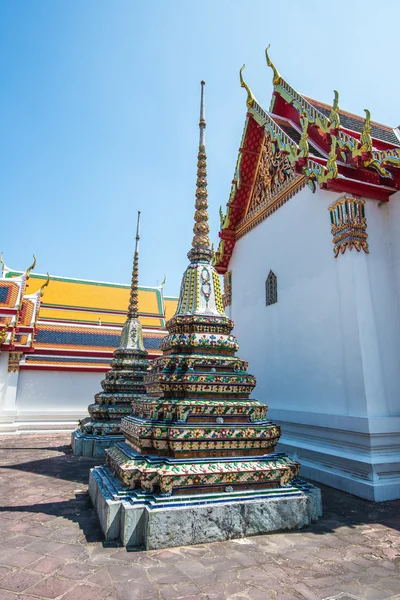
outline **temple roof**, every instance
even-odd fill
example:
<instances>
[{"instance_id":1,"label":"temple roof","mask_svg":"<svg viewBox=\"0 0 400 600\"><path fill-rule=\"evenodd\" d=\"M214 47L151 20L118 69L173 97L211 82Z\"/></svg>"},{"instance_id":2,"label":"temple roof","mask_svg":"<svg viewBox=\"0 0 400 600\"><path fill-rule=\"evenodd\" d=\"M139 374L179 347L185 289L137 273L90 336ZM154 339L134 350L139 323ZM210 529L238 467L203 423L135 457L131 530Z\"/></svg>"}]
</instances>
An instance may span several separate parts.
<instances>
[{"instance_id":1,"label":"temple roof","mask_svg":"<svg viewBox=\"0 0 400 600\"><path fill-rule=\"evenodd\" d=\"M97 325L100 319L102 325L123 325L125 321L130 292L130 284L113 283L91 280L83 280L56 276L52 275L40 308L39 318L40 322L65 321L78 324ZM165 315L163 301L162 287L147 287L139 286L139 307L140 319L143 326L157 328L165 326ZM36 273L31 273L29 288L30 293L37 292L48 276ZM172 298L168 300L168 310L176 308L177 299ZM17 271L11 271L7 273L7 278L22 275Z\"/></svg>"},{"instance_id":2,"label":"temple roof","mask_svg":"<svg viewBox=\"0 0 400 600\"><path fill-rule=\"evenodd\" d=\"M2 348L20 352L31 352L22 358L21 368L108 370L114 351L119 344L122 327L126 320L131 284L124 284L50 276L30 272L28 284L25 273L6 268L0 280L0 323L17 319L19 324L18 331L11 328ZM178 298L172 297L163 298L163 286L151 287L139 286L139 320L143 328L144 345L151 358L161 354L160 347L161 341L166 334L165 323L175 312ZM41 289L48 282L43 299ZM9 347L13 330L13 347Z\"/></svg>"},{"instance_id":3,"label":"temple roof","mask_svg":"<svg viewBox=\"0 0 400 600\"><path fill-rule=\"evenodd\" d=\"M230 195L225 213L220 209L220 242L213 263L219 273L226 272L237 239L276 210L306 184L315 192L318 187L325 190L349 194L385 202L400 189L400 131L373 121L367 109L363 118L345 111L339 108L339 94L335 91L332 106L301 95L284 80L270 60L267 47L266 59L273 72L273 92L269 112L263 109L257 101L242 75L243 67L240 71L241 86L247 90L247 113ZM264 152L270 152L272 157L264 174L260 171ZM258 182L263 189L263 199L254 196L259 192Z\"/></svg>"}]
</instances>

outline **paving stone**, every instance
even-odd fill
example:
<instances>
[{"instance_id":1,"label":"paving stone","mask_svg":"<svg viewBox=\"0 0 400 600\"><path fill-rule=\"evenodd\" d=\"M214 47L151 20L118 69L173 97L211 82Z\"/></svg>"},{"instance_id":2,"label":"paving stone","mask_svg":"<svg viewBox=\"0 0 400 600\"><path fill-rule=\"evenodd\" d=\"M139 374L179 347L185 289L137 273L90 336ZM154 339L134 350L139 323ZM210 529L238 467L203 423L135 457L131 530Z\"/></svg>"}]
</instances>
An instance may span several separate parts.
<instances>
[{"instance_id":1,"label":"paving stone","mask_svg":"<svg viewBox=\"0 0 400 600\"><path fill-rule=\"evenodd\" d=\"M39 572L46 574L50 574L56 571L66 563L66 559L49 556L44 556L38 561L33 565L29 566L31 570Z\"/></svg>"},{"instance_id":2,"label":"paving stone","mask_svg":"<svg viewBox=\"0 0 400 600\"><path fill-rule=\"evenodd\" d=\"M23 550L18 550L13 552L8 556L1 560L2 564L17 567L23 567L29 565L34 562L41 558L41 555L37 553Z\"/></svg>"},{"instance_id":3,"label":"paving stone","mask_svg":"<svg viewBox=\"0 0 400 600\"><path fill-rule=\"evenodd\" d=\"M11 572L7 574L0 579L0 588L16 592L20 592L24 591L31 586L36 583L43 579L43 575L25 570L18 570L20 571Z\"/></svg>"},{"instance_id":4,"label":"paving stone","mask_svg":"<svg viewBox=\"0 0 400 600\"><path fill-rule=\"evenodd\" d=\"M62 600L100 600L104 598L108 595L109 591L105 590L105 589L98 586L83 584L77 585L63 596Z\"/></svg>"},{"instance_id":5,"label":"paving stone","mask_svg":"<svg viewBox=\"0 0 400 600\"><path fill-rule=\"evenodd\" d=\"M57 571L57 576L77 580L82 580L89 576L95 572L98 571L98 567L96 567L82 563L73 561L67 564L61 568Z\"/></svg>"},{"instance_id":6,"label":"paving stone","mask_svg":"<svg viewBox=\"0 0 400 600\"><path fill-rule=\"evenodd\" d=\"M30 594L53 599L64 594L77 583L74 581L65 579L61 579L55 575L50 575L45 579L41 576L42 581L32 586L27 590Z\"/></svg>"}]
</instances>

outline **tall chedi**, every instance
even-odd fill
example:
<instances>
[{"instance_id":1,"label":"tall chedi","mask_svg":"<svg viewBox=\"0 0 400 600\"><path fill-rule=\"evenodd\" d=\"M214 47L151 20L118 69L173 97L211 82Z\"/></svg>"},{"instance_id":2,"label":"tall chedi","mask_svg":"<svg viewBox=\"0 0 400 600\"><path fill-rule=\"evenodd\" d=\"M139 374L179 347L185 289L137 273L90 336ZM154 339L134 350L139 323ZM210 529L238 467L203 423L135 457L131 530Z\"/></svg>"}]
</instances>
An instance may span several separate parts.
<instances>
[{"instance_id":1,"label":"tall chedi","mask_svg":"<svg viewBox=\"0 0 400 600\"><path fill-rule=\"evenodd\" d=\"M89 405L88 409L90 416L81 421L77 430L72 433L72 446L75 455L94 456L104 456L105 449L125 440L121 430L121 418L132 414L132 402L143 397L146 392L143 381L150 363L147 359L147 352L144 347L142 329L138 316L138 271L140 228L140 211L138 211L136 239L129 304L126 321L122 329L119 347L114 351L111 369L101 383L103 390L95 395L95 403Z\"/></svg>"},{"instance_id":2,"label":"tall chedi","mask_svg":"<svg viewBox=\"0 0 400 600\"><path fill-rule=\"evenodd\" d=\"M125 545L144 545L147 549L197 543L302 526L311 520L310 506L315 517L319 506L318 490L299 482L291 483L298 474L300 464L283 454L273 452L281 434L278 426L266 420L267 405L248 398L255 385L255 378L247 372L247 363L235 356L238 345L232 333L233 323L224 312L219 277L211 263L212 255L209 237L205 141L204 82L202 82L196 199L192 247L188 254L190 262L183 276L177 312L167 324L168 334L161 344L163 355L155 360L145 379L147 396L134 401L132 415L122 420L122 431L127 441L106 451L107 466L91 470L90 493L97 510L107 539L119 538Z\"/></svg>"}]
</instances>

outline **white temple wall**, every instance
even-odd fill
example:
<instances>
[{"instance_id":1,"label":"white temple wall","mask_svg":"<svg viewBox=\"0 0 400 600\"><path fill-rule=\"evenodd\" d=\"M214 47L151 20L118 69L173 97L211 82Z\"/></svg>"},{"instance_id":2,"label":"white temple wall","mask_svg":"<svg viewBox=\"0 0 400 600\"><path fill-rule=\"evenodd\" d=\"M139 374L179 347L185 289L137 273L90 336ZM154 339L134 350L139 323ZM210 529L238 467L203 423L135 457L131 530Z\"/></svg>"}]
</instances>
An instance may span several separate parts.
<instances>
[{"instance_id":1,"label":"white temple wall","mask_svg":"<svg viewBox=\"0 0 400 600\"><path fill-rule=\"evenodd\" d=\"M365 401L361 355L358 339L358 328L353 297L349 291L353 276L352 265L342 261L337 272L333 251L328 207L337 197L327 192L313 193L307 187L238 241L230 265L232 272L232 317L235 323L234 333L238 338L241 356L250 361L250 370L258 378L257 397L271 406L295 410L320 411L322 402L325 414L365 414ZM266 307L265 284L270 268L278 277L278 303ZM350 360L352 364L352 377L349 381L346 364Z\"/></svg>"},{"instance_id":2,"label":"white temple wall","mask_svg":"<svg viewBox=\"0 0 400 600\"><path fill-rule=\"evenodd\" d=\"M18 375L18 386L16 390L15 407L15 412L12 419L7 417L0 403L0 433L7 433L74 430L79 420L88 415L87 407L94 401L94 395L101 390L100 382L104 377L104 373L95 372L28 370L22 370L17 373L9 375ZM1 369L3 353L0 357L0 369Z\"/></svg>"},{"instance_id":3,"label":"white temple wall","mask_svg":"<svg viewBox=\"0 0 400 600\"><path fill-rule=\"evenodd\" d=\"M399 404L400 376L399 361L400 236L389 206L370 200L366 201L367 230L370 254L351 250L334 259L328 207L340 196L319 190L314 194L307 187L238 241L228 268L232 271L232 305L229 312L235 323L234 333L240 344L240 356L249 362L249 371L258 377L254 397L269 404L269 417L282 425L283 434L278 449L300 456L302 475L372 500L382 500L400 497L400 411ZM270 268L278 278L278 303L266 307L265 284Z\"/></svg>"}]
</instances>

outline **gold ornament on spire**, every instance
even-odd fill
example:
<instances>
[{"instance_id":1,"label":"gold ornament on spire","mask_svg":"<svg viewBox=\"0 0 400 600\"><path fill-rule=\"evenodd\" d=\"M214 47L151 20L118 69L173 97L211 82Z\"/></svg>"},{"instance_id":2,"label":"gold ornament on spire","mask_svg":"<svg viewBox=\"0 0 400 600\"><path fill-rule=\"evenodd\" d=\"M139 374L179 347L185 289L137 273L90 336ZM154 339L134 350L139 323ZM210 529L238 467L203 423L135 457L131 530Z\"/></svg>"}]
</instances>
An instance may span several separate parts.
<instances>
[{"instance_id":1,"label":"gold ornament on spire","mask_svg":"<svg viewBox=\"0 0 400 600\"><path fill-rule=\"evenodd\" d=\"M194 236L192 242L192 249L189 256L194 259L198 258L198 254L206 255L210 254L210 240L208 236L209 230L208 220L207 181L206 162L205 139L205 131L206 123L205 118L204 95L204 90L205 82L201 81L201 94L200 117L199 125L200 133L197 169L196 196L194 221L195 221L193 229Z\"/></svg>"},{"instance_id":2,"label":"gold ornament on spire","mask_svg":"<svg viewBox=\"0 0 400 600\"><path fill-rule=\"evenodd\" d=\"M248 108L252 108L254 104L255 100L254 96L249 87L245 81L242 74L243 71L246 66L244 63L240 70L240 79L241 87L245 88L247 92L247 99L246 103Z\"/></svg>"},{"instance_id":3,"label":"gold ornament on spire","mask_svg":"<svg viewBox=\"0 0 400 600\"><path fill-rule=\"evenodd\" d=\"M138 319L138 267L139 251L140 229L140 211L138 211L137 223L136 240L135 250L131 284L130 297L130 301L128 311L128 319Z\"/></svg>"},{"instance_id":4,"label":"gold ornament on spire","mask_svg":"<svg viewBox=\"0 0 400 600\"><path fill-rule=\"evenodd\" d=\"M268 65L273 71L273 84L275 85L279 84L281 77L281 76L272 62L269 57L268 51L270 47L270 43L265 50L266 60Z\"/></svg>"}]
</instances>

